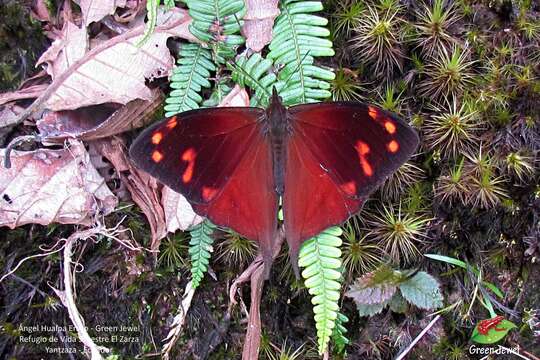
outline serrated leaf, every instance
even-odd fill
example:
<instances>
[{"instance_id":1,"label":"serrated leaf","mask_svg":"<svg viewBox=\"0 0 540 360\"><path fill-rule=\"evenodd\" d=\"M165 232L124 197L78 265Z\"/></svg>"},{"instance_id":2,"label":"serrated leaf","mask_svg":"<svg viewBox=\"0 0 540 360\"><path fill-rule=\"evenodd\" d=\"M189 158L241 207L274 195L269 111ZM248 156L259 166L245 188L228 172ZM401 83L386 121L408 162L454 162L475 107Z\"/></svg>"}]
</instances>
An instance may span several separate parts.
<instances>
[{"instance_id":1,"label":"serrated leaf","mask_svg":"<svg viewBox=\"0 0 540 360\"><path fill-rule=\"evenodd\" d=\"M473 333L471 337L471 340L477 343L482 344L492 344L504 338L511 329L518 328L515 324L508 320L504 319L496 326L488 330L488 333L485 335L480 334L478 331L478 325L474 328Z\"/></svg>"},{"instance_id":2,"label":"serrated leaf","mask_svg":"<svg viewBox=\"0 0 540 360\"><path fill-rule=\"evenodd\" d=\"M425 272L418 272L415 276L400 284L399 286L401 293L406 300L411 303L420 308L428 310L436 309L442 307L443 303L443 298L440 290L438 281L433 277Z\"/></svg>"},{"instance_id":3,"label":"serrated leaf","mask_svg":"<svg viewBox=\"0 0 540 360\"><path fill-rule=\"evenodd\" d=\"M377 314L381 312L388 304L388 302L382 302L384 303L372 304L357 304L357 308L360 316L372 316Z\"/></svg>"},{"instance_id":4,"label":"serrated leaf","mask_svg":"<svg viewBox=\"0 0 540 360\"><path fill-rule=\"evenodd\" d=\"M407 302L399 292L396 292L389 302L390 309L394 312L399 313L405 313L407 310Z\"/></svg>"}]
</instances>

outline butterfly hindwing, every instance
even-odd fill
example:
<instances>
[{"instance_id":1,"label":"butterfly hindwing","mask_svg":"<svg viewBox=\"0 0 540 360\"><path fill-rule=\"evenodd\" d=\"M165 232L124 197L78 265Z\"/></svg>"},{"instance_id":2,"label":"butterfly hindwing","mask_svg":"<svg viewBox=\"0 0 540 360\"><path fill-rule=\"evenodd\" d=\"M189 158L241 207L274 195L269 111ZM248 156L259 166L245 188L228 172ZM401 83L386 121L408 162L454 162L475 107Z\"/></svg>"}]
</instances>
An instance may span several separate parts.
<instances>
[{"instance_id":1,"label":"butterfly hindwing","mask_svg":"<svg viewBox=\"0 0 540 360\"><path fill-rule=\"evenodd\" d=\"M146 171L166 185L185 196L199 215L207 217L215 224L233 229L244 236L259 242L267 258L277 227L277 196L274 191L270 146L261 131L261 122L265 114L264 110L256 108L213 108L188 111L155 124L144 131L131 146L130 155L138 167Z\"/></svg>"},{"instance_id":2,"label":"butterfly hindwing","mask_svg":"<svg viewBox=\"0 0 540 360\"><path fill-rule=\"evenodd\" d=\"M346 102L334 102L294 106L287 111L292 128L292 135L288 141L284 201L284 216L286 235L294 259L302 242L331 226L340 224L359 211L363 203L370 193L411 156L417 145L418 138L415 132L400 119L378 108L358 103Z\"/></svg>"}]
</instances>

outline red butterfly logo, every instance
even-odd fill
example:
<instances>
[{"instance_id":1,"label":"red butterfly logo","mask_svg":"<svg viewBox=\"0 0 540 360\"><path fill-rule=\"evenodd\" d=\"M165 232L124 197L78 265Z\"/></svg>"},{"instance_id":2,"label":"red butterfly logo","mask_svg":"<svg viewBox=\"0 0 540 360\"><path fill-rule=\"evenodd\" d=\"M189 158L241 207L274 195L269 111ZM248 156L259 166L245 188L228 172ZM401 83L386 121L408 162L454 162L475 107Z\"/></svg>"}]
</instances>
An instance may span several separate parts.
<instances>
[{"instance_id":1,"label":"red butterfly logo","mask_svg":"<svg viewBox=\"0 0 540 360\"><path fill-rule=\"evenodd\" d=\"M340 224L359 211L370 193L411 156L418 143L417 133L402 120L376 107L356 102L333 102L298 105L286 109L274 88L270 106L266 109L250 107L212 108L187 111L157 123L143 131L130 148L130 156L138 166L187 198L196 213L209 218L215 224L230 228L246 237L257 241L267 264L272 260L272 245L278 230L277 216L279 196L282 196L285 234L294 265L302 242L331 226Z\"/></svg>"}]
</instances>

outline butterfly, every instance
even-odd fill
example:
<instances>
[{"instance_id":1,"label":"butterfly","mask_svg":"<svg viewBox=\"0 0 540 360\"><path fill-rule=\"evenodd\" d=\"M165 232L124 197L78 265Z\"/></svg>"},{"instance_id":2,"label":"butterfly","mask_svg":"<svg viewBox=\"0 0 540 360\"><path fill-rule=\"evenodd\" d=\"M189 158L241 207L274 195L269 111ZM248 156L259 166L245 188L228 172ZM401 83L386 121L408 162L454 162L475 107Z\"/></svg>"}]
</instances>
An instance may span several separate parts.
<instances>
[{"instance_id":1,"label":"butterfly","mask_svg":"<svg viewBox=\"0 0 540 360\"><path fill-rule=\"evenodd\" d=\"M285 235L295 271L299 248L303 242L331 226L341 224L359 211L370 194L411 156L418 144L417 133L401 119L377 107L357 102L326 102L298 105L286 108L274 87L268 108L245 107L213 108L190 110L156 123L143 131L135 140L130 148L130 156L137 166L187 198L196 213L210 219L214 224L229 228L246 237L258 241L266 266L272 262L272 246L278 231L278 204L281 196Z\"/></svg>"}]
</instances>

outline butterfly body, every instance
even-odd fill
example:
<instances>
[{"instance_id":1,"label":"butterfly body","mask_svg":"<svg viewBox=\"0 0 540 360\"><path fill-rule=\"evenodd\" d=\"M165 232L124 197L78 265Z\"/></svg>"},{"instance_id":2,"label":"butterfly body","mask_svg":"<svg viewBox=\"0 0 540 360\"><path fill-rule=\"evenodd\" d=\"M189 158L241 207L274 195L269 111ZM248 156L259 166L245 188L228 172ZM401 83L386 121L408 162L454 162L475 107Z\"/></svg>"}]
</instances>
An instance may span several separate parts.
<instances>
[{"instance_id":1,"label":"butterfly body","mask_svg":"<svg viewBox=\"0 0 540 360\"><path fill-rule=\"evenodd\" d=\"M265 109L249 107L215 108L192 110L154 124L141 133L130 148L130 156L137 165L174 190L184 195L199 215L208 217L215 224L231 228L246 237L257 241L266 261L271 262L272 245L276 238L278 202L282 197L285 233L294 265L301 243L331 226L340 224L359 211L370 193L411 156L419 141L415 131L399 118L376 107L356 102L334 102L299 105L286 108L274 89L269 107Z\"/></svg>"}]
</instances>

